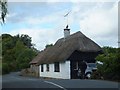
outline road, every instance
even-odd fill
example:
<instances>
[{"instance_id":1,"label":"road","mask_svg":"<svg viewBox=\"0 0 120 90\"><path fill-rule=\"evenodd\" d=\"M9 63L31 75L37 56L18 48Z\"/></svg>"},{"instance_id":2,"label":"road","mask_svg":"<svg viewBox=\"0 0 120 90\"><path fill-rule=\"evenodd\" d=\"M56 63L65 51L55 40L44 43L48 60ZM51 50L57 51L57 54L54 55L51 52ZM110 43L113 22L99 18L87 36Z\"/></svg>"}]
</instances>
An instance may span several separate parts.
<instances>
[{"instance_id":1,"label":"road","mask_svg":"<svg viewBox=\"0 0 120 90\"><path fill-rule=\"evenodd\" d=\"M120 90L120 89L117 88L120 86L120 83L108 81L96 80L87 80L73 79L69 80L65 79L49 79L37 78L27 77L19 76L19 72L15 73L17 72L13 73L11 73L7 75L4 75L2 78L2 86L3 90L7 90L5 89L8 88L12 88L11 90L13 90L14 87L15 90L15 88L19 89L17 88L21 89L19 88L23 89L22 88L26 89L29 88L30 90L33 89L31 90L38 89L38 90L45 89L49 89L47 88L54 90L52 89L59 90L78 90L76 89L81 90L91 90L89 89L94 90ZM8 90L10 89L7 89Z\"/></svg>"}]
</instances>

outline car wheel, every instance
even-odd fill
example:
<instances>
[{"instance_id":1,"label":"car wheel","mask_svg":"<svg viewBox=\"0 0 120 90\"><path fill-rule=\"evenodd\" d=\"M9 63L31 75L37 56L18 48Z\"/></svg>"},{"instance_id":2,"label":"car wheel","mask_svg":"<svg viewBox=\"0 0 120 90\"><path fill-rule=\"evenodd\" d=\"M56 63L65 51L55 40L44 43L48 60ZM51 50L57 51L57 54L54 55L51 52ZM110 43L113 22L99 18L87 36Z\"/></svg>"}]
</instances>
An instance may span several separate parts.
<instances>
[{"instance_id":1,"label":"car wheel","mask_svg":"<svg viewBox=\"0 0 120 90\"><path fill-rule=\"evenodd\" d=\"M87 79L90 79L91 77L91 73L87 73L86 76Z\"/></svg>"}]
</instances>

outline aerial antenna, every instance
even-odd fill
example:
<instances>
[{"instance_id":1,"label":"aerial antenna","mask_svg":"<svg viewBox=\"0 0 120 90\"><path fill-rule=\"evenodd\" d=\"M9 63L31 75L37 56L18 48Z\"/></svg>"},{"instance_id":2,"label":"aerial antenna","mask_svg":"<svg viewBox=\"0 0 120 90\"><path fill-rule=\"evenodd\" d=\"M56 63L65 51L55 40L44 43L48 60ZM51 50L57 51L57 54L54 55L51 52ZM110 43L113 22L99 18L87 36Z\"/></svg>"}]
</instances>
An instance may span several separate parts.
<instances>
[{"instance_id":1,"label":"aerial antenna","mask_svg":"<svg viewBox=\"0 0 120 90\"><path fill-rule=\"evenodd\" d=\"M70 14L71 10L63 16L66 17L67 19L67 27L68 29L68 15Z\"/></svg>"}]
</instances>

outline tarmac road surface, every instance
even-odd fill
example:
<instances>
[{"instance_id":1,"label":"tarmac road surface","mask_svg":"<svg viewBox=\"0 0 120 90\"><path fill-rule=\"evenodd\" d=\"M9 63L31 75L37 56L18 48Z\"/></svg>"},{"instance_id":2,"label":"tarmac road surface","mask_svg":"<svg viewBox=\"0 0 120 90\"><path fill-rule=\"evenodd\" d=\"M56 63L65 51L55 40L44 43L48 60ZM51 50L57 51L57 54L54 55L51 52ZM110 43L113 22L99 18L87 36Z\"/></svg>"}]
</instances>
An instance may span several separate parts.
<instances>
[{"instance_id":1,"label":"tarmac road surface","mask_svg":"<svg viewBox=\"0 0 120 90\"><path fill-rule=\"evenodd\" d=\"M47 89L47 90L49 89L54 90L52 89L59 90L120 90L120 83L108 81L96 80L89 80L73 79L69 80L65 79L49 79L37 78L27 77L19 76L19 72L13 72L15 73L11 73L3 76L2 79L2 90L12 90L16 89L16 90L20 89L24 90L22 89L27 90L36 90L36 89L40 90L44 89L42 90Z\"/></svg>"}]
</instances>

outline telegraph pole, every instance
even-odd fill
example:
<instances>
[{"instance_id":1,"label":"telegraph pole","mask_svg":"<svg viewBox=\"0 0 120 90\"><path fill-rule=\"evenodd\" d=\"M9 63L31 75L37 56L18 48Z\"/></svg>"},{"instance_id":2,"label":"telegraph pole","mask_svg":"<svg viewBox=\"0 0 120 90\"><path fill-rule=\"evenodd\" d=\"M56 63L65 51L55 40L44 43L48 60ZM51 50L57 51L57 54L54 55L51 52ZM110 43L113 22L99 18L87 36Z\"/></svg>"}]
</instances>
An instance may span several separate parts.
<instances>
[{"instance_id":1,"label":"telegraph pole","mask_svg":"<svg viewBox=\"0 0 120 90\"><path fill-rule=\"evenodd\" d=\"M118 48L120 48L120 41L118 41Z\"/></svg>"}]
</instances>

